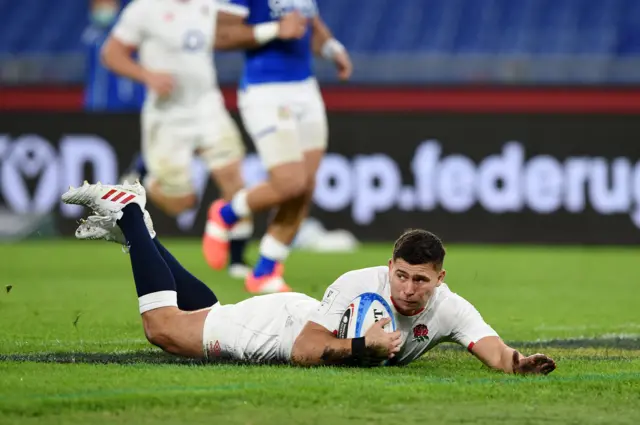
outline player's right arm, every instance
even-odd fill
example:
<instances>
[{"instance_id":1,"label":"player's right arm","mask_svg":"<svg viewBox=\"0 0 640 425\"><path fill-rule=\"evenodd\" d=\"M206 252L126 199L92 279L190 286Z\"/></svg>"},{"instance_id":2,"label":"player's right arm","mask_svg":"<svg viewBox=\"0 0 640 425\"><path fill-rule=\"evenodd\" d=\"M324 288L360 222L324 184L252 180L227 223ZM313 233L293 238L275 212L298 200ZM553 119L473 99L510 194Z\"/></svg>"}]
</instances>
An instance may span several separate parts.
<instances>
[{"instance_id":1,"label":"player's right arm","mask_svg":"<svg viewBox=\"0 0 640 425\"><path fill-rule=\"evenodd\" d=\"M380 320L369 329L363 338L347 339L338 338L334 333L338 328L341 320L350 303L360 294L367 291L367 287L361 284L362 271L348 273L342 276L327 289L321 304L311 316L294 343L292 354L292 360L294 364L307 366L322 365L353 365L363 366L379 364L382 360L394 357L395 353L399 352L402 341L400 331L386 333L383 328L389 321L389 319ZM366 272L365 278L371 278L370 274Z\"/></svg>"},{"instance_id":2,"label":"player's right arm","mask_svg":"<svg viewBox=\"0 0 640 425\"><path fill-rule=\"evenodd\" d=\"M269 22L252 25L245 23L250 11L247 0L218 0L215 48L221 50L253 49L277 39L284 40L299 39L304 35L307 29L307 20L298 12L292 12L285 15L278 21Z\"/></svg>"},{"instance_id":3,"label":"player's right arm","mask_svg":"<svg viewBox=\"0 0 640 425\"><path fill-rule=\"evenodd\" d=\"M292 352L292 362L297 365L304 366L329 365L367 366L378 365L383 360L392 358L400 350L401 340L401 333L397 331L389 334L382 328L392 320L386 317L378 321L369 329L363 338L349 339L339 339L322 325L311 321L307 322L294 344Z\"/></svg>"},{"instance_id":4,"label":"player's right arm","mask_svg":"<svg viewBox=\"0 0 640 425\"><path fill-rule=\"evenodd\" d=\"M119 75L142 83L161 96L169 94L173 89L173 79L171 75L163 73L152 72L146 69L133 59L133 54L143 41L145 33L146 5L144 1L138 0L126 6L108 38L101 49L101 59L104 66Z\"/></svg>"}]
</instances>

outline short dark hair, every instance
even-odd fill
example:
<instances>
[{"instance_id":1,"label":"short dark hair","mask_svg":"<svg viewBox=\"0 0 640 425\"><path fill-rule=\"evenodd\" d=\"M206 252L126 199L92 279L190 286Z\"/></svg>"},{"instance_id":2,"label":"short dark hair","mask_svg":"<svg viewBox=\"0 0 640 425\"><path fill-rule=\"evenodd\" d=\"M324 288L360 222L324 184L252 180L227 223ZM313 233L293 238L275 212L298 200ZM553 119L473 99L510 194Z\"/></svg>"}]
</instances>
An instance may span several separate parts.
<instances>
[{"instance_id":1,"label":"short dark hair","mask_svg":"<svg viewBox=\"0 0 640 425\"><path fill-rule=\"evenodd\" d=\"M434 234L428 231L419 229L411 229L404 232L395 242L393 252L393 261L401 259L412 265L427 264L433 264L436 269L442 268L446 251L440 238Z\"/></svg>"}]
</instances>

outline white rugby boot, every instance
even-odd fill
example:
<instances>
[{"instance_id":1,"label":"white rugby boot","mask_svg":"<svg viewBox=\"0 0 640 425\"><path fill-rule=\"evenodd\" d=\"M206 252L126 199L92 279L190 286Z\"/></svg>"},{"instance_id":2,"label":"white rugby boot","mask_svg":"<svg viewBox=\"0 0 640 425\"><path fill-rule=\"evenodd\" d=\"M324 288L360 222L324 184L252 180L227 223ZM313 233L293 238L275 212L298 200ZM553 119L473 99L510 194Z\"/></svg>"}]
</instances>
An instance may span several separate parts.
<instances>
[{"instance_id":1,"label":"white rugby boot","mask_svg":"<svg viewBox=\"0 0 640 425\"><path fill-rule=\"evenodd\" d=\"M91 215L86 220L82 220L75 233L76 238L82 240L103 240L117 243L123 245L123 251L128 251L128 245L125 237L120 228L117 224L114 216L103 216ZM145 209L143 212L145 224L149 232L151 239L155 238L156 235L150 215Z\"/></svg>"},{"instance_id":2,"label":"white rugby boot","mask_svg":"<svg viewBox=\"0 0 640 425\"><path fill-rule=\"evenodd\" d=\"M93 211L95 215L106 217L112 216L117 220L122 217L122 209L129 204L135 203L139 205L142 211L145 211L146 201L146 192L143 186L137 180L133 185L125 181L122 185L104 185L99 182L95 184L89 184L86 180L82 187L76 188L70 187L69 190L62 195L62 201L67 204L81 205L89 208Z\"/></svg>"}]
</instances>

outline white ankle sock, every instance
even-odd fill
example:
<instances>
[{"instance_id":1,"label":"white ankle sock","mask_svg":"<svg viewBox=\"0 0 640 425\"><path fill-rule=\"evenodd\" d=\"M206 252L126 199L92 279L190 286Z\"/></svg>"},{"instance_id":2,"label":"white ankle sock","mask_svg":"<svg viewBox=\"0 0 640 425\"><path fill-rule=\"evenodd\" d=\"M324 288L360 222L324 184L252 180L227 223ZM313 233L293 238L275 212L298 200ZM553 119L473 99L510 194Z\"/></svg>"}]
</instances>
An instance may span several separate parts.
<instances>
[{"instance_id":1,"label":"white ankle sock","mask_svg":"<svg viewBox=\"0 0 640 425\"><path fill-rule=\"evenodd\" d=\"M278 262L283 262L288 257L290 250L289 246L279 241L269 234L266 234L262 239L260 245L260 254L265 257Z\"/></svg>"},{"instance_id":2,"label":"white ankle sock","mask_svg":"<svg viewBox=\"0 0 640 425\"><path fill-rule=\"evenodd\" d=\"M241 221L236 224L230 229L229 234L229 239L248 239L252 236L254 229L252 221Z\"/></svg>"},{"instance_id":3,"label":"white ankle sock","mask_svg":"<svg viewBox=\"0 0 640 425\"><path fill-rule=\"evenodd\" d=\"M246 189L243 189L236 193L236 194L231 201L231 207L236 215L241 218L245 218L249 216L251 212L247 202L247 197L248 193Z\"/></svg>"},{"instance_id":4,"label":"white ankle sock","mask_svg":"<svg viewBox=\"0 0 640 425\"><path fill-rule=\"evenodd\" d=\"M140 314L156 309L164 307L171 307L169 306L177 307L177 291L166 290L147 294L139 297L139 304Z\"/></svg>"}]
</instances>

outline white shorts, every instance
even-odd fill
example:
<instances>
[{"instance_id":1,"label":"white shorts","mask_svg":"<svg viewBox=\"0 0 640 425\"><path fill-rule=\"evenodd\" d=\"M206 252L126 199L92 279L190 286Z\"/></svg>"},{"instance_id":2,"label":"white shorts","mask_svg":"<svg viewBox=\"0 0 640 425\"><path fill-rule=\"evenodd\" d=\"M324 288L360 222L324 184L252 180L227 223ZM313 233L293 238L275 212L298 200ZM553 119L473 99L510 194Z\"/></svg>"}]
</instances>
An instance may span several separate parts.
<instances>
[{"instance_id":1,"label":"white shorts","mask_svg":"<svg viewBox=\"0 0 640 425\"><path fill-rule=\"evenodd\" d=\"M242 159L246 150L237 126L225 108L219 94L212 93L205 96L200 106L194 112L192 117L173 118L167 113L160 114L153 111L143 111L142 116L142 153L151 178L158 182L164 194L168 196L184 196L194 192L191 167L193 158L196 153L202 158L209 169L215 170Z\"/></svg>"},{"instance_id":2,"label":"white shorts","mask_svg":"<svg viewBox=\"0 0 640 425\"><path fill-rule=\"evenodd\" d=\"M251 137L264 165L268 169L285 163L301 161L305 151L320 149L326 150L328 139L328 128L325 107L317 81L313 78L299 82L251 85L238 92L238 104L244 126Z\"/></svg>"},{"instance_id":3,"label":"white shorts","mask_svg":"<svg viewBox=\"0 0 640 425\"><path fill-rule=\"evenodd\" d=\"M205 357L210 360L222 359L255 363L266 362L274 362L285 363L289 361L295 339L305 324L310 314L318 308L320 302L306 295L298 293L279 293L253 297L236 304L223 305L217 304L213 306L204 323L203 336L203 348Z\"/></svg>"}]
</instances>

